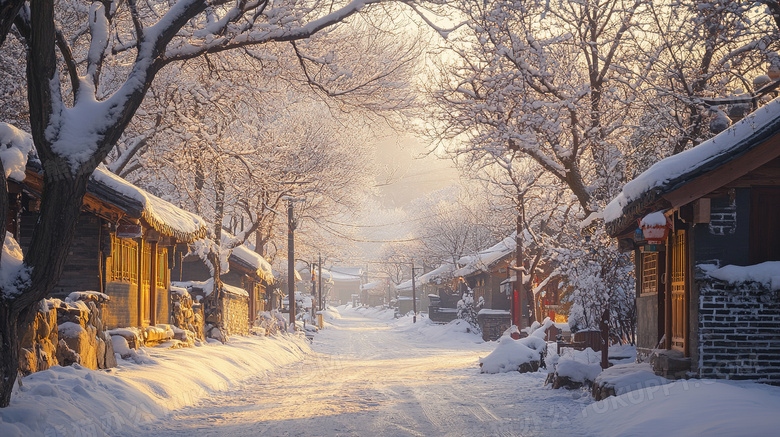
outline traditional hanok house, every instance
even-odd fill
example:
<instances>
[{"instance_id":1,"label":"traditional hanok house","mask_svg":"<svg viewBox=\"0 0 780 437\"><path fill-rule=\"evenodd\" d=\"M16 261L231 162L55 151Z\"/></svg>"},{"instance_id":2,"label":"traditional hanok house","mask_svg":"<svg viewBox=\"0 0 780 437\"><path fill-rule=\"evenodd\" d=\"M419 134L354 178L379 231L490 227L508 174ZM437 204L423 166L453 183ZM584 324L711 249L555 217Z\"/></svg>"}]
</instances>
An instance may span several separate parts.
<instances>
[{"instance_id":1,"label":"traditional hanok house","mask_svg":"<svg viewBox=\"0 0 780 437\"><path fill-rule=\"evenodd\" d=\"M467 285L474 293L474 302L482 305L478 317L483 333L483 337L487 340L496 340L511 324L511 315L510 311L511 303L512 278L510 266L516 254L516 243L514 233L493 246L474 255L465 256L458 260L458 264L464 266L452 272L460 294L464 293Z\"/></svg>"},{"instance_id":2,"label":"traditional hanok house","mask_svg":"<svg viewBox=\"0 0 780 437\"><path fill-rule=\"evenodd\" d=\"M258 313L268 309L268 289L275 283L271 265L261 256L243 244L232 248L228 257L228 271L221 273L223 304L223 325L228 335L246 333L253 324ZM179 262L172 272L177 284L188 289L195 299L201 301L213 292L213 274L201 257L184 246L179 246L176 257ZM223 230L223 244L234 238Z\"/></svg>"},{"instance_id":3,"label":"traditional hanok house","mask_svg":"<svg viewBox=\"0 0 780 437\"><path fill-rule=\"evenodd\" d=\"M104 307L103 322L106 328L143 327L169 323L170 268L173 263L173 249L176 244L191 242L206 235L206 224L203 219L153 195L102 168L97 168L90 179L73 242L60 279L51 296L63 298L73 291L99 291L111 297ZM28 247L38 213L37 207L42 187L42 174L31 162L21 188L22 192L18 223L19 239L23 249Z\"/></svg>"},{"instance_id":4,"label":"traditional hanok house","mask_svg":"<svg viewBox=\"0 0 780 437\"><path fill-rule=\"evenodd\" d=\"M717 136L689 150L662 160L627 184L603 212L607 231L618 240L620 249L633 252L635 261L638 348L640 357L653 352L656 372L669 375L690 372L699 376L763 380L780 384L780 213L780 100L774 100Z\"/></svg>"},{"instance_id":5,"label":"traditional hanok house","mask_svg":"<svg viewBox=\"0 0 780 437\"><path fill-rule=\"evenodd\" d=\"M359 267L341 267L331 266L330 270L333 286L331 294L331 301L337 305L342 305L353 302L353 300L359 300L360 292L360 287L363 282L363 270Z\"/></svg>"}]
</instances>

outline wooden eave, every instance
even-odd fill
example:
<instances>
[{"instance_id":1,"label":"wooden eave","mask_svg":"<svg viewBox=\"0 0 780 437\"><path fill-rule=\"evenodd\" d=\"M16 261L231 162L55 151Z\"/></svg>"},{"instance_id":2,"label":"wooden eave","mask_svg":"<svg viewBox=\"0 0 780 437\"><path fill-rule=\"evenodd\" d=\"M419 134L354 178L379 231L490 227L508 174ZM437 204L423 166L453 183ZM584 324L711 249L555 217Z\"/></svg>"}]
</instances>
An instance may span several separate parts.
<instances>
[{"instance_id":1,"label":"wooden eave","mask_svg":"<svg viewBox=\"0 0 780 437\"><path fill-rule=\"evenodd\" d=\"M714 158L690 171L670 181L663 187L654 188L624 207L621 217L605 225L608 234L615 238L628 237L637 227L637 220L652 212L664 209L677 209L739 179L780 156L780 117L747 139L727 153Z\"/></svg>"}]
</instances>

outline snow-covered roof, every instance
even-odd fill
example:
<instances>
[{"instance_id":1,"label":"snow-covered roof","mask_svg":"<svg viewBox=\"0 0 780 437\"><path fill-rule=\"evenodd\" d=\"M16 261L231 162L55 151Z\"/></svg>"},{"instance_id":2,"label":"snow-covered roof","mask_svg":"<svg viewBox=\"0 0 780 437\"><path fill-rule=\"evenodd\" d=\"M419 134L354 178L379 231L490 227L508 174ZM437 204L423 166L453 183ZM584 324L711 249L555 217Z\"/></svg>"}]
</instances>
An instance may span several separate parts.
<instances>
[{"instance_id":1,"label":"snow-covered roof","mask_svg":"<svg viewBox=\"0 0 780 437\"><path fill-rule=\"evenodd\" d=\"M420 276L418 281L422 284L427 284L434 283L439 284L452 278L455 268L454 264L450 263L445 263L437 268Z\"/></svg>"},{"instance_id":2,"label":"snow-covered roof","mask_svg":"<svg viewBox=\"0 0 780 437\"><path fill-rule=\"evenodd\" d=\"M91 176L87 189L89 193L121 209L130 217L143 220L156 230L162 234L174 237L181 241L190 242L203 238L207 235L207 226L205 220L199 216L184 210L130 183L102 167L98 167Z\"/></svg>"},{"instance_id":3,"label":"snow-covered roof","mask_svg":"<svg viewBox=\"0 0 780 437\"><path fill-rule=\"evenodd\" d=\"M361 268L357 267L331 267L330 271L333 282L360 282L363 273Z\"/></svg>"},{"instance_id":4,"label":"snow-covered roof","mask_svg":"<svg viewBox=\"0 0 780 437\"><path fill-rule=\"evenodd\" d=\"M385 282L381 281L376 281L374 282L368 283L361 286L361 290L370 290L377 289L383 286Z\"/></svg>"},{"instance_id":5,"label":"snow-covered roof","mask_svg":"<svg viewBox=\"0 0 780 437\"><path fill-rule=\"evenodd\" d=\"M477 272L489 269L499 261L505 257L514 253L517 247L516 240L516 232L513 232L512 234L493 246L474 255L465 256L459 259L458 263L464 266L452 272L454 276L468 276Z\"/></svg>"},{"instance_id":6,"label":"snow-covered roof","mask_svg":"<svg viewBox=\"0 0 780 437\"><path fill-rule=\"evenodd\" d=\"M399 284L395 287L397 291L410 290L412 290L413 286L412 281L411 279L406 281ZM417 285L415 281L415 286Z\"/></svg>"},{"instance_id":7,"label":"snow-covered roof","mask_svg":"<svg viewBox=\"0 0 780 437\"><path fill-rule=\"evenodd\" d=\"M259 254L244 244L232 248L228 261L239 265L245 269L251 271L255 275L269 284L274 281L274 276L272 266ZM223 229L222 234L222 239L223 245L227 244L235 237Z\"/></svg>"},{"instance_id":8,"label":"snow-covered roof","mask_svg":"<svg viewBox=\"0 0 780 437\"><path fill-rule=\"evenodd\" d=\"M239 296L248 297L249 293L245 290L241 288L229 285L230 284L223 283L222 286L223 291L227 292L227 293Z\"/></svg>"},{"instance_id":9,"label":"snow-covered roof","mask_svg":"<svg viewBox=\"0 0 780 437\"><path fill-rule=\"evenodd\" d=\"M607 205L602 214L608 230L613 235L619 232L627 225L633 223L656 201L664 195L681 187L692 180L741 156L771 137L780 132L780 99L775 99L744 118L725 131L693 148L663 159L625 185L620 193Z\"/></svg>"},{"instance_id":10,"label":"snow-covered roof","mask_svg":"<svg viewBox=\"0 0 780 437\"><path fill-rule=\"evenodd\" d=\"M260 278L270 284L274 281L273 271L271 265L261 256L243 244L232 249L229 259L230 262L234 262L239 261L247 265L253 269Z\"/></svg>"}]
</instances>

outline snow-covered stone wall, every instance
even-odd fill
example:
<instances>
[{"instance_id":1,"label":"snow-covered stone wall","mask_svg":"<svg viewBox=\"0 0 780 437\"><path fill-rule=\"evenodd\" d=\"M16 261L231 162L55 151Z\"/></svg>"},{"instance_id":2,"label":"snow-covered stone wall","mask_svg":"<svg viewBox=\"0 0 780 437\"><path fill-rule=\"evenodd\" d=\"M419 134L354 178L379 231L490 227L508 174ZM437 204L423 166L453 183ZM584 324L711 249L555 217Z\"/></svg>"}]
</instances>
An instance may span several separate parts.
<instances>
[{"instance_id":1,"label":"snow-covered stone wall","mask_svg":"<svg viewBox=\"0 0 780 437\"><path fill-rule=\"evenodd\" d=\"M223 293L223 306L224 310L223 319L226 330L228 335L233 335L237 334L244 335L248 334L249 327L248 306L248 298L244 296L240 296L229 293Z\"/></svg>"},{"instance_id":2,"label":"snow-covered stone wall","mask_svg":"<svg viewBox=\"0 0 780 437\"><path fill-rule=\"evenodd\" d=\"M699 286L699 372L701 377L709 378L742 379L765 381L774 384L780 384L780 293L759 282L744 282L732 283L709 277L697 281Z\"/></svg>"}]
</instances>

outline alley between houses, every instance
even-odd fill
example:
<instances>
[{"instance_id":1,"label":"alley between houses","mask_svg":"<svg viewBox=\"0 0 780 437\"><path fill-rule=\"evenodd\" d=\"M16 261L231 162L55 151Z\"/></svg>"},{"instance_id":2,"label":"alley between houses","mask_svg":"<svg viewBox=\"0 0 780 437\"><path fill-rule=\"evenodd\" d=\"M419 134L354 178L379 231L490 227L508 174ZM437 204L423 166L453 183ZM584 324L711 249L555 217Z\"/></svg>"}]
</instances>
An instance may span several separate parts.
<instances>
[{"instance_id":1,"label":"alley between houses","mask_svg":"<svg viewBox=\"0 0 780 437\"><path fill-rule=\"evenodd\" d=\"M197 404L174 411L169 416L146 425L139 435L184 436L228 436L269 435L314 436L318 435L371 436L496 436L553 435L565 431L567 435L578 435L576 417L591 400L580 392L541 389L544 374L520 374L516 372L494 375L479 374L478 358L491 352L495 344L478 342L477 337L465 334L459 338L433 342L424 338L410 322L400 327L398 322L368 310L347 309L325 329L317 334L312 347L315 353L301 362L283 367L264 376L245 380L235 388L203 399Z\"/></svg>"}]
</instances>

